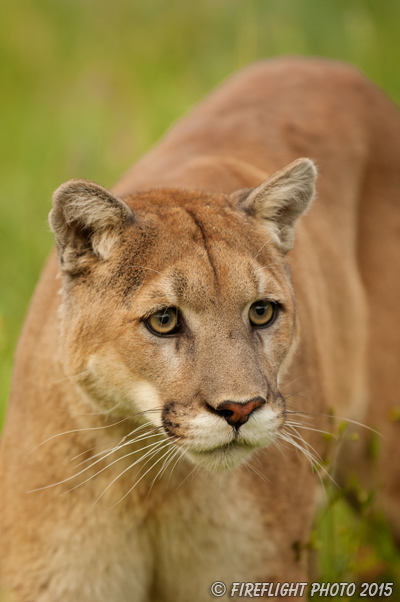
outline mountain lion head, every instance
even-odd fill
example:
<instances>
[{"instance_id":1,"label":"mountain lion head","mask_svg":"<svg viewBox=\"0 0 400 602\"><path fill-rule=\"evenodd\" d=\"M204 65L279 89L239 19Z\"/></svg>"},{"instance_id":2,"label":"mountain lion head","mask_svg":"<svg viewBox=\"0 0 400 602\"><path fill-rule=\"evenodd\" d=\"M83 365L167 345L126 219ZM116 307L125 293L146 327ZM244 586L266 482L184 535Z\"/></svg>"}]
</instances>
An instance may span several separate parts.
<instances>
[{"instance_id":1,"label":"mountain lion head","mask_svg":"<svg viewBox=\"0 0 400 602\"><path fill-rule=\"evenodd\" d=\"M285 419L284 401L279 391L279 380L296 345L296 306L285 255L293 243L293 231L296 220L308 207L313 197L316 171L310 159L299 159L269 178L257 188L238 191L231 195L169 189L153 190L135 194L123 200L96 184L82 180L72 180L62 185L54 194L50 222L56 240L63 281L61 312L66 375L74 376L80 391L97 410L146 421L159 428L193 462L214 470L237 465L255 449L266 446L274 440Z\"/></svg>"}]
</instances>

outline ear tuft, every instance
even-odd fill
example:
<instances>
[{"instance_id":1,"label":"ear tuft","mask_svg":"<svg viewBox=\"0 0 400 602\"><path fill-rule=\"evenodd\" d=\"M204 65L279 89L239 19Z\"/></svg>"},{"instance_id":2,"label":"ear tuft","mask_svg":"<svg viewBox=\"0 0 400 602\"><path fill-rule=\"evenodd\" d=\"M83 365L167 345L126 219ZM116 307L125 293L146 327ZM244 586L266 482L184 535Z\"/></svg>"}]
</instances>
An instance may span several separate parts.
<instances>
[{"instance_id":1,"label":"ear tuft","mask_svg":"<svg viewBox=\"0 0 400 602\"><path fill-rule=\"evenodd\" d=\"M60 263L63 269L71 274L80 272L94 258L106 259L109 255L119 234L123 228L134 220L132 212L125 202L106 189L90 181L77 179L64 182L53 194L53 207L49 216L49 223L55 237Z\"/></svg>"},{"instance_id":2,"label":"ear tuft","mask_svg":"<svg viewBox=\"0 0 400 602\"><path fill-rule=\"evenodd\" d=\"M274 174L256 188L251 190L244 198L237 195L239 208L263 223L270 222L276 236L276 241L281 250L285 253L289 251L293 244L294 238L294 226L297 220L308 208L315 194L315 184L317 173L314 163L309 158L300 158Z\"/></svg>"}]
</instances>

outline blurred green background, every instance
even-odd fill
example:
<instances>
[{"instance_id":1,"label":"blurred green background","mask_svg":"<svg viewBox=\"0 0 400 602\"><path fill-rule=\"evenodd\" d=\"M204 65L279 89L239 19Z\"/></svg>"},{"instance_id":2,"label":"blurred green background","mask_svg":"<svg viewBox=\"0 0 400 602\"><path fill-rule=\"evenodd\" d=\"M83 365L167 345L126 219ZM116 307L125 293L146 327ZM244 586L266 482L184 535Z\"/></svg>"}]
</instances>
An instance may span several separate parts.
<instances>
[{"instance_id":1,"label":"blurred green background","mask_svg":"<svg viewBox=\"0 0 400 602\"><path fill-rule=\"evenodd\" d=\"M317 55L341 59L354 63L396 101L400 102L400 0L203 0L196 2L171 0L3 0L0 7L0 182L0 425L8 393L14 348L27 306L44 260L52 244L47 218L52 191L63 181L72 177L88 178L108 186L159 138L170 124L232 72L256 59L284 54ZM320 550L317 569L327 581L368 577L399 582L399 557L394 551L384 522L374 515L366 501L362 514L367 520L357 519L333 490L328 511L320 516L310 546Z\"/></svg>"}]
</instances>

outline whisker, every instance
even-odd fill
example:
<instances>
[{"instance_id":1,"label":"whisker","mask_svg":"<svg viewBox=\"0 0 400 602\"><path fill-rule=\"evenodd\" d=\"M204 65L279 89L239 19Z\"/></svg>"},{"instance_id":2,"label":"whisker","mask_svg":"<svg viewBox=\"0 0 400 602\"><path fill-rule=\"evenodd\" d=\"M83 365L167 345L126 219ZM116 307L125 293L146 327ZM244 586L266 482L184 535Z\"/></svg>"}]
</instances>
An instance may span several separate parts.
<instances>
[{"instance_id":1,"label":"whisker","mask_svg":"<svg viewBox=\"0 0 400 602\"><path fill-rule=\"evenodd\" d=\"M303 421L309 421L310 424L315 424L314 419L315 421L315 416L311 415L312 416L306 416L302 415L301 417ZM288 406L286 405L284 412L285 417L288 414L293 413L297 413Z\"/></svg>"},{"instance_id":2,"label":"whisker","mask_svg":"<svg viewBox=\"0 0 400 602\"><path fill-rule=\"evenodd\" d=\"M300 380L304 379L306 377L303 375L294 379L288 383L286 383L283 385L283 389L280 390L282 391L287 387L291 386L291 385Z\"/></svg>"},{"instance_id":3,"label":"whisker","mask_svg":"<svg viewBox=\"0 0 400 602\"><path fill-rule=\"evenodd\" d=\"M135 438L128 441L124 440L125 438L122 439L118 445L98 453L94 455L89 458L82 461L73 467L77 468L82 465L100 456L102 457L99 459L104 459L113 453L119 450L128 445L131 445L138 442L142 442L148 439L152 438L156 436L162 436L162 433L159 432L150 434L145 433Z\"/></svg>"},{"instance_id":4,"label":"whisker","mask_svg":"<svg viewBox=\"0 0 400 602\"><path fill-rule=\"evenodd\" d=\"M77 412L70 410L64 409L60 410L72 416L106 416L116 410L120 405L119 401L115 406L107 410L103 410L99 412ZM162 411L162 408L149 408L149 409L139 412L130 415L129 417L133 418L133 417L137 416L151 412Z\"/></svg>"},{"instance_id":5,"label":"whisker","mask_svg":"<svg viewBox=\"0 0 400 602\"><path fill-rule=\"evenodd\" d=\"M288 433L282 433L282 431L278 434L283 440L292 445L304 454L309 461L314 471L318 473L318 469L322 470L331 481L340 489L340 487L329 473L320 462L317 461L317 460L308 449L304 448L292 438L294 437Z\"/></svg>"},{"instance_id":6,"label":"whisker","mask_svg":"<svg viewBox=\"0 0 400 602\"><path fill-rule=\"evenodd\" d=\"M181 452L176 461L174 465L171 470L168 480L167 485L167 490L169 487L169 485L172 474L179 462L183 459L184 455L185 449L187 449L189 445L189 443L185 443L180 449L180 453Z\"/></svg>"},{"instance_id":7,"label":"whisker","mask_svg":"<svg viewBox=\"0 0 400 602\"><path fill-rule=\"evenodd\" d=\"M273 263L259 267L253 271L256 273L260 270L265 269L267 269L276 265L278 265L278 262L275 262Z\"/></svg>"},{"instance_id":8,"label":"whisker","mask_svg":"<svg viewBox=\"0 0 400 602\"><path fill-rule=\"evenodd\" d=\"M105 458L102 457L97 460L77 473L61 481L32 490L26 493L31 493L51 488L60 485L73 479L90 469ZM85 481L77 486L77 487L85 483L92 478L93 478L102 472L107 468L111 466L120 460L131 455L142 451L160 442L153 442L153 443L139 450L135 450L115 460L102 469ZM67 492L64 492L62 495ZM111 455L111 453L107 455Z\"/></svg>"},{"instance_id":9,"label":"whisker","mask_svg":"<svg viewBox=\"0 0 400 602\"><path fill-rule=\"evenodd\" d=\"M256 474L266 483L270 483L270 481L257 469L253 466L247 461L245 461L245 463L247 466L249 468Z\"/></svg>"},{"instance_id":10,"label":"whisker","mask_svg":"<svg viewBox=\"0 0 400 602\"><path fill-rule=\"evenodd\" d=\"M158 450L163 442L155 442L139 450L135 450L115 460L95 474L90 476L86 480L63 493L60 495L64 495L74 490L94 478L108 468L123 459L142 452L146 449L150 448L146 453L138 458L135 462L131 464L129 468L131 468L137 464L150 455L156 454ZM121 476L120 474L115 480Z\"/></svg>"},{"instance_id":11,"label":"whisker","mask_svg":"<svg viewBox=\"0 0 400 602\"><path fill-rule=\"evenodd\" d=\"M162 275L161 272L160 272L156 270L145 266L133 265L129 265L125 267L127 267L143 269L146 269L154 272L160 275Z\"/></svg>"},{"instance_id":12,"label":"whisker","mask_svg":"<svg viewBox=\"0 0 400 602\"><path fill-rule=\"evenodd\" d=\"M145 476L155 467L166 455L170 453L170 449L168 449L166 453L162 456L153 464L150 467L134 484L129 490L121 499L108 509L109 510L113 509L113 508L124 500L132 491ZM151 459L157 454L153 454L146 463L147 464L150 459ZM167 440L167 445L172 445L168 442ZM102 496L104 494L107 489L103 492ZM156 453L158 453L158 449ZM97 499L95 503L97 503Z\"/></svg>"},{"instance_id":13,"label":"whisker","mask_svg":"<svg viewBox=\"0 0 400 602\"><path fill-rule=\"evenodd\" d=\"M52 384L57 384L64 381L69 380L80 377L81 376L90 373L90 370L86 370L79 373L73 375L69 375L62 378L58 380L52 382Z\"/></svg>"},{"instance_id":14,"label":"whisker","mask_svg":"<svg viewBox=\"0 0 400 602\"><path fill-rule=\"evenodd\" d=\"M149 426L151 430L160 428L161 427L150 426L153 424L149 421L135 429L128 434L121 438L119 437L109 440L105 442L92 447L78 454L69 460L71 462L85 454L90 452L100 447L106 446L115 441L119 441L121 442L139 430L140 430ZM92 458L95 456L91 456Z\"/></svg>"},{"instance_id":15,"label":"whisker","mask_svg":"<svg viewBox=\"0 0 400 602\"><path fill-rule=\"evenodd\" d=\"M56 434L43 441L27 453L30 454L44 444L56 438L67 434L71 434L79 432L85 432L99 430L114 427L131 418L131 416L119 420L111 425L100 426L96 427L91 427L79 429L75 429Z\"/></svg>"},{"instance_id":16,"label":"whisker","mask_svg":"<svg viewBox=\"0 0 400 602\"><path fill-rule=\"evenodd\" d=\"M258 458L257 454L254 454L252 457L253 459L259 463L261 467L263 466L261 461L259 457Z\"/></svg>"},{"instance_id":17,"label":"whisker","mask_svg":"<svg viewBox=\"0 0 400 602\"><path fill-rule=\"evenodd\" d=\"M287 460L287 459L283 452L283 450L279 440L273 440L271 443L282 455L285 460L286 462ZM259 451L266 453L266 450L263 449Z\"/></svg>"},{"instance_id":18,"label":"whisker","mask_svg":"<svg viewBox=\"0 0 400 602\"><path fill-rule=\"evenodd\" d=\"M65 413L71 416L106 416L110 414L116 410L120 405L119 401L117 404L107 410L103 410L98 412L77 412L67 409L61 409L60 411Z\"/></svg>"},{"instance_id":19,"label":"whisker","mask_svg":"<svg viewBox=\"0 0 400 602\"><path fill-rule=\"evenodd\" d=\"M288 393L284 398L285 404L286 402L286 401L292 397L298 397L308 402L309 400L305 396L300 393L302 392L291 392L293 393Z\"/></svg>"},{"instance_id":20,"label":"whisker","mask_svg":"<svg viewBox=\"0 0 400 602\"><path fill-rule=\"evenodd\" d=\"M175 458L180 458L182 454L181 453L181 449L178 447L171 456L168 460L165 465L165 467L159 476L161 477L172 463Z\"/></svg>"},{"instance_id":21,"label":"whisker","mask_svg":"<svg viewBox=\"0 0 400 602\"><path fill-rule=\"evenodd\" d=\"M169 455L164 461L160 469L157 474L154 478L151 484L148 492L147 497L148 498L157 478L161 478L167 469L169 465L178 454L180 454L180 450L179 448L175 448L174 450L173 446L169 451Z\"/></svg>"},{"instance_id":22,"label":"whisker","mask_svg":"<svg viewBox=\"0 0 400 602\"><path fill-rule=\"evenodd\" d=\"M280 436L287 442L291 444L304 454L310 461L313 467L319 465L318 460L312 453L309 449L303 447L293 439L294 435L285 431L281 431Z\"/></svg>"},{"instance_id":23,"label":"whisker","mask_svg":"<svg viewBox=\"0 0 400 602\"><path fill-rule=\"evenodd\" d=\"M283 453L287 450L292 448L285 445L284 445L283 441L278 438L279 439L272 442L272 443L276 445L277 447L281 452L286 462L287 460L288 462L288 457ZM264 453L266 453L267 450L264 449L260 450ZM299 455L298 452L297 448L296 451L297 455Z\"/></svg>"},{"instance_id":24,"label":"whisker","mask_svg":"<svg viewBox=\"0 0 400 602\"><path fill-rule=\"evenodd\" d=\"M305 454L305 456L309 461L314 473L316 474L321 484L322 488L326 501L328 500L325 484L319 471L318 468L322 468L327 475L333 482L337 487L339 487L329 474L316 460L312 460L312 455L308 456L303 448L297 446L297 443L292 440L287 442L292 445L298 448L296 449L297 453L299 448Z\"/></svg>"},{"instance_id":25,"label":"whisker","mask_svg":"<svg viewBox=\"0 0 400 602\"><path fill-rule=\"evenodd\" d=\"M193 469L187 475L182 481L176 488L175 491L177 491L186 481L192 474L199 469L199 466L195 465Z\"/></svg>"},{"instance_id":26,"label":"whisker","mask_svg":"<svg viewBox=\"0 0 400 602\"><path fill-rule=\"evenodd\" d=\"M323 459L317 450L310 444L296 431L295 427L288 425L289 427L295 434L290 433L290 435L296 439L301 441L306 447L309 451L311 450L315 455L313 456L321 462L324 460ZM288 435L287 431L285 431Z\"/></svg>"},{"instance_id":27,"label":"whisker","mask_svg":"<svg viewBox=\"0 0 400 602\"><path fill-rule=\"evenodd\" d=\"M384 438L382 434L377 430L362 423L348 418L344 418L333 414L328 414L316 413L297 411L285 410L285 413L314 416L325 417L333 419L341 420L344 422L346 422L360 426L374 433L379 436Z\"/></svg>"},{"instance_id":28,"label":"whisker","mask_svg":"<svg viewBox=\"0 0 400 602\"><path fill-rule=\"evenodd\" d=\"M162 440L164 441L155 442L143 449L145 449L149 447L153 447L153 449L149 450L145 455L138 458L135 462L131 464L125 469L116 477L109 484L103 491L94 503L90 511L92 511L94 507L101 498L120 477L133 467L150 455L150 458L157 454L160 449L163 445L169 444L168 440ZM142 450L137 450L122 457L127 457L130 455L132 455L138 451L144 451ZM147 464L149 460L145 463Z\"/></svg>"},{"instance_id":29,"label":"whisker","mask_svg":"<svg viewBox=\"0 0 400 602\"><path fill-rule=\"evenodd\" d=\"M304 425L298 422L289 421L285 421L285 423L289 426L295 426L299 428L323 434L328 435L334 438L336 438L336 436L328 431L326 431L319 429L314 428L307 426Z\"/></svg>"},{"instance_id":30,"label":"whisker","mask_svg":"<svg viewBox=\"0 0 400 602\"><path fill-rule=\"evenodd\" d=\"M293 440L290 436L281 434L281 438L286 442L295 448L297 455L299 456L301 452L307 459L314 472L317 472L317 467L318 463L317 462L309 451L303 448L300 444Z\"/></svg>"},{"instance_id":31,"label":"whisker","mask_svg":"<svg viewBox=\"0 0 400 602\"><path fill-rule=\"evenodd\" d=\"M254 260L258 257L261 252L270 241L273 240L274 236L271 236L261 247L254 257L253 258L250 264L251 265L253 264Z\"/></svg>"},{"instance_id":32,"label":"whisker","mask_svg":"<svg viewBox=\"0 0 400 602\"><path fill-rule=\"evenodd\" d=\"M151 410L147 410L130 415L121 419L114 423L110 425L106 425L95 427L91 427L78 429L74 429L62 432L52 436L42 442L33 448L28 452L28 456L30 454L43 445L48 442L54 439L67 434L72 434L80 432L85 432L111 428L120 424L137 416L142 415L150 411L154 411L153 409Z\"/></svg>"}]
</instances>

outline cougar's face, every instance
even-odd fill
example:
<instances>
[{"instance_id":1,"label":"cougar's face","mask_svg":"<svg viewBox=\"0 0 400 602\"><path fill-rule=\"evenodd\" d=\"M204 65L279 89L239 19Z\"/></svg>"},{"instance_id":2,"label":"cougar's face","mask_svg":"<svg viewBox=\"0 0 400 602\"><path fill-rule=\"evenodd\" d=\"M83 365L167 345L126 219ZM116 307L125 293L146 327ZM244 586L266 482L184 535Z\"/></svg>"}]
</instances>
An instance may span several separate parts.
<instances>
[{"instance_id":1,"label":"cougar's face","mask_svg":"<svg viewBox=\"0 0 400 602\"><path fill-rule=\"evenodd\" d=\"M114 256L91 271L90 277L74 283L65 302L69 328L68 338L72 373L84 372L80 385L97 404L110 410L116 408L157 426L195 463L214 469L234 466L242 461L255 449L266 446L274 440L283 422L284 403L278 389L278 375L293 345L295 320L293 294L282 255L269 243L266 231L220 199L216 206L195 202L150 213L140 204L133 209L139 222L125 232L118 251Z\"/></svg>"},{"instance_id":2,"label":"cougar's face","mask_svg":"<svg viewBox=\"0 0 400 602\"><path fill-rule=\"evenodd\" d=\"M60 266L64 276L62 315L67 374L75 375L91 401L110 412L124 413L156 426L194 462L213 469L234 466L255 449L268 445L277 435L284 419L284 403L278 389L279 374L288 365L295 343L295 303L284 256L293 244L293 230L297 219L309 206L314 194L316 170L312 160L301 158L272 175L256 188L227 195L166 189L137 194L125 202L98 185L82 180L72 180L62 185L54 194L50 223L56 238Z\"/></svg>"}]
</instances>

